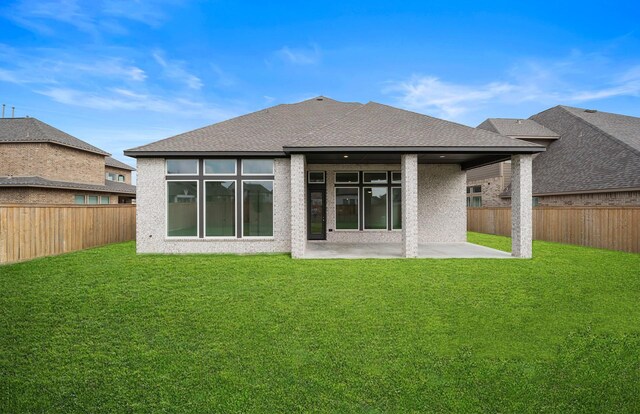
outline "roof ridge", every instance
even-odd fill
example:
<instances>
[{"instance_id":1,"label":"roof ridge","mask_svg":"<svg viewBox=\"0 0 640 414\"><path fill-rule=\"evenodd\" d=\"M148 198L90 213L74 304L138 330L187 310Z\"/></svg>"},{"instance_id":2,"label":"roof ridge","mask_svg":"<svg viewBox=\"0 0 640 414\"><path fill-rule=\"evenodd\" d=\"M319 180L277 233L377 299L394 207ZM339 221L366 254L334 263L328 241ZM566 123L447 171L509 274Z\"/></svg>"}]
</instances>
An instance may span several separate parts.
<instances>
[{"instance_id":1,"label":"roof ridge","mask_svg":"<svg viewBox=\"0 0 640 414\"><path fill-rule=\"evenodd\" d=\"M113 155L85 141L70 134L44 122L34 117L25 117L20 119L26 119L31 120L32 123L38 130L42 135L46 142L52 143L63 146L87 152L97 153L101 155L109 156ZM44 126L54 129L61 132L61 133L70 137L85 144L88 148L83 148L76 145L72 145L68 143L61 142L60 140L51 137L43 127Z\"/></svg>"},{"instance_id":2,"label":"roof ridge","mask_svg":"<svg viewBox=\"0 0 640 414\"><path fill-rule=\"evenodd\" d=\"M303 136L288 145L288 146L292 146L307 137L314 134L319 131L343 119L350 114L363 108L369 103L365 104L358 103L359 105L355 108L349 111L329 122L307 133ZM337 102L339 101L334 101Z\"/></svg>"},{"instance_id":3,"label":"roof ridge","mask_svg":"<svg viewBox=\"0 0 640 414\"><path fill-rule=\"evenodd\" d=\"M581 122L593 128L613 140L627 148L629 148L634 154L640 155L640 151L627 143L612 135L602 129L596 125L577 115L568 110L566 106L562 105L557 105L559 107L573 117L577 119ZM618 114L603 112L614 115L620 115ZM582 108L575 108L578 109L584 109ZM573 106L568 108L574 108Z\"/></svg>"}]
</instances>

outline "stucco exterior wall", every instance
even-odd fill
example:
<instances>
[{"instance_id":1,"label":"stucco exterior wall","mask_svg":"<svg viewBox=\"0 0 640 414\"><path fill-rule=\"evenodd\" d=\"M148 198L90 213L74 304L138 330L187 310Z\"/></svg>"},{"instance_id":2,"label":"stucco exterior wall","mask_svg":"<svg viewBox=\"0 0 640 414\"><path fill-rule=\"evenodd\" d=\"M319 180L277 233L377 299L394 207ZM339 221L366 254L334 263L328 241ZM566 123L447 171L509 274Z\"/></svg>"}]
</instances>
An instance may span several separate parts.
<instances>
[{"instance_id":1,"label":"stucco exterior wall","mask_svg":"<svg viewBox=\"0 0 640 414\"><path fill-rule=\"evenodd\" d=\"M221 239L202 239L170 238L166 237L166 215L167 203L164 159L156 158L140 158L137 162L137 245L137 252L142 253L234 253L241 254L291 252L290 191L290 159L276 159L274 165L275 170L274 179L274 234L272 238L256 240L231 238Z\"/></svg>"},{"instance_id":2,"label":"stucco exterior wall","mask_svg":"<svg viewBox=\"0 0 640 414\"><path fill-rule=\"evenodd\" d=\"M467 221L466 216L466 172L461 170L460 165L454 164L428 164L418 166L418 220L419 226L418 239L419 243L433 243L466 242Z\"/></svg>"},{"instance_id":3,"label":"stucco exterior wall","mask_svg":"<svg viewBox=\"0 0 640 414\"><path fill-rule=\"evenodd\" d=\"M2 143L0 147L0 176L37 176L51 180L104 185L105 176L105 156L50 143Z\"/></svg>"}]
</instances>

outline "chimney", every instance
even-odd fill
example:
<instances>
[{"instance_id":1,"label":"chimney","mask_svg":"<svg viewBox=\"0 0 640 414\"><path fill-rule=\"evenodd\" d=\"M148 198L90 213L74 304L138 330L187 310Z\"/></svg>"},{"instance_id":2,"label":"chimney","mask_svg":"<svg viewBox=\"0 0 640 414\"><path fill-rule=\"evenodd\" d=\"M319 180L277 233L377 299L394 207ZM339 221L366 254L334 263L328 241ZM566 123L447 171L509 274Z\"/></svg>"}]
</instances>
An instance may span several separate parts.
<instances>
[{"instance_id":1,"label":"chimney","mask_svg":"<svg viewBox=\"0 0 640 414\"><path fill-rule=\"evenodd\" d=\"M3 104L2 105L2 118L6 117L5 116L5 106L7 105Z\"/></svg>"},{"instance_id":2,"label":"chimney","mask_svg":"<svg viewBox=\"0 0 640 414\"><path fill-rule=\"evenodd\" d=\"M12 116L10 117L14 118L15 114L15 108L16 107L12 106Z\"/></svg>"}]
</instances>

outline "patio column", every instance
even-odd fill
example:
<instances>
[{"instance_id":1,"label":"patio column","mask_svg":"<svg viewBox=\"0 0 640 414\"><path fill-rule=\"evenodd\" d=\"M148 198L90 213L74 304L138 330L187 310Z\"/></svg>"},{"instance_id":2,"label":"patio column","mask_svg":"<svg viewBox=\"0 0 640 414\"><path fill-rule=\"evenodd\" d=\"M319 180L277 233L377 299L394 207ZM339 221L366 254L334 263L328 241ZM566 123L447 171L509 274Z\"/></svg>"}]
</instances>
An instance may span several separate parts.
<instances>
[{"instance_id":1,"label":"patio column","mask_svg":"<svg viewBox=\"0 0 640 414\"><path fill-rule=\"evenodd\" d=\"M293 154L290 161L291 193L290 201L291 211L290 219L291 221L291 254L293 258L300 258L304 256L306 245L306 220L305 173L305 155L299 154Z\"/></svg>"},{"instance_id":2,"label":"patio column","mask_svg":"<svg viewBox=\"0 0 640 414\"><path fill-rule=\"evenodd\" d=\"M522 258L532 258L532 155L528 154L512 155L512 192L511 196L512 212L512 256Z\"/></svg>"},{"instance_id":3,"label":"patio column","mask_svg":"<svg viewBox=\"0 0 640 414\"><path fill-rule=\"evenodd\" d=\"M402 253L404 257L413 258L417 257L418 251L418 158L417 154L402 154L401 159L402 187L402 230L403 238Z\"/></svg>"}]
</instances>

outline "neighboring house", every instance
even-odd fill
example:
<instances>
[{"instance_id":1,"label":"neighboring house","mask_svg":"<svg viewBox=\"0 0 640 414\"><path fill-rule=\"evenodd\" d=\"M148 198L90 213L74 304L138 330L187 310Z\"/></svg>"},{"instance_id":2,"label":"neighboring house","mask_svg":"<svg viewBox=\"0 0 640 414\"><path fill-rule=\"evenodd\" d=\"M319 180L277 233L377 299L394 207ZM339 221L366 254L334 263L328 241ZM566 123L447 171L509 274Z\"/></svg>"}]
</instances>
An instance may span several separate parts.
<instances>
[{"instance_id":1,"label":"neighboring house","mask_svg":"<svg viewBox=\"0 0 640 414\"><path fill-rule=\"evenodd\" d=\"M467 207L501 207L510 205L510 200L502 194L511 182L511 161L506 161L485 166L469 171L467 175ZM490 118L480 124L477 128L497 133L511 138L543 145L547 147L560 137L557 133L532 120L527 119Z\"/></svg>"},{"instance_id":2,"label":"neighboring house","mask_svg":"<svg viewBox=\"0 0 640 414\"><path fill-rule=\"evenodd\" d=\"M533 116L528 120L521 120L523 124L538 125L548 131L553 131L557 137L544 136L545 132L538 132L534 139L517 136L512 137L543 143L549 148L533 160L533 204L543 206L615 206L640 205L640 118L586 109L563 106L556 106ZM505 180L503 190L500 194L501 202L497 200L494 189L488 190L490 186L484 183L500 180L500 173L483 175L480 180L469 181L469 186L482 185L483 206L510 205L510 191L509 182ZM503 126L513 120L489 119L477 127L512 136Z\"/></svg>"},{"instance_id":3,"label":"neighboring house","mask_svg":"<svg viewBox=\"0 0 640 414\"><path fill-rule=\"evenodd\" d=\"M11 204L106 204L131 203L135 198L135 187L131 183L131 172L135 169L110 157L108 153L34 118L0 118L0 203Z\"/></svg>"},{"instance_id":4,"label":"neighboring house","mask_svg":"<svg viewBox=\"0 0 640 414\"><path fill-rule=\"evenodd\" d=\"M300 103L279 105L125 151L126 155L137 158L137 251L144 253L234 253L291 252L293 257L304 257L309 244L339 243L362 244L387 243L401 246L403 257L416 257L424 244L466 242L466 216L465 193L467 169L512 159L514 201L520 207L513 210L513 256L531 257L531 155L545 150L542 146L376 103L346 103L318 96Z\"/></svg>"}]
</instances>

